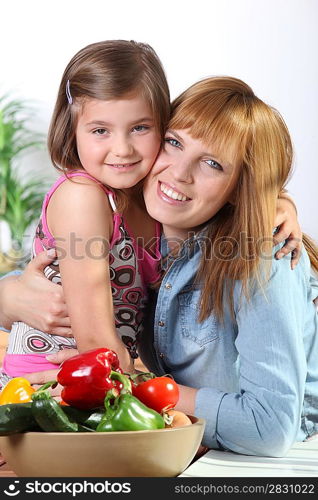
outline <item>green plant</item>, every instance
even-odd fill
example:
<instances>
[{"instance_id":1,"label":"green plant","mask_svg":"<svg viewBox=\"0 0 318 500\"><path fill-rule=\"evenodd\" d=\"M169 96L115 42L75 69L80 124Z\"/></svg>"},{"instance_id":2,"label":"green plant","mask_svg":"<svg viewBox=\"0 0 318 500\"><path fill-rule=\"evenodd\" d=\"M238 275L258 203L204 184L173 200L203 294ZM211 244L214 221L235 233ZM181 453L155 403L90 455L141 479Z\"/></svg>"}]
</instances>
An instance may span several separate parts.
<instances>
[{"instance_id":1,"label":"green plant","mask_svg":"<svg viewBox=\"0 0 318 500\"><path fill-rule=\"evenodd\" d=\"M31 111L22 100L9 99L8 94L0 98L0 218L8 223L15 247L22 248L23 238L26 230L34 220L39 217L44 194L47 188L47 183L42 179L31 179L32 173L22 179L19 171L18 164L24 152L43 146L43 135L30 130L27 124L31 117Z\"/></svg>"}]
</instances>

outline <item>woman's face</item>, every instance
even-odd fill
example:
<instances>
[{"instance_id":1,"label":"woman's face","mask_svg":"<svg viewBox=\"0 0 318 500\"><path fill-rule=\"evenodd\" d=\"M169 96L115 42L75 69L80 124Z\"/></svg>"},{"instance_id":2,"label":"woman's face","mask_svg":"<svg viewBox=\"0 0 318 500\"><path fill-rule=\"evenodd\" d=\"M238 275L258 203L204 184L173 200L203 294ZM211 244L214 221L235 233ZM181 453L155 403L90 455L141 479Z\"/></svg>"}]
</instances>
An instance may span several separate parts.
<instances>
[{"instance_id":1,"label":"woman's face","mask_svg":"<svg viewBox=\"0 0 318 500\"><path fill-rule=\"evenodd\" d=\"M230 199L236 184L239 170L236 165L230 152L224 152L222 158L213 151L213 145L207 146L200 140L192 138L187 130L168 130L165 137L165 144L145 182L144 195L147 210L152 217L164 225L164 232L167 237L177 236L182 238L187 237L188 232L197 230L221 209Z\"/></svg>"}]
</instances>

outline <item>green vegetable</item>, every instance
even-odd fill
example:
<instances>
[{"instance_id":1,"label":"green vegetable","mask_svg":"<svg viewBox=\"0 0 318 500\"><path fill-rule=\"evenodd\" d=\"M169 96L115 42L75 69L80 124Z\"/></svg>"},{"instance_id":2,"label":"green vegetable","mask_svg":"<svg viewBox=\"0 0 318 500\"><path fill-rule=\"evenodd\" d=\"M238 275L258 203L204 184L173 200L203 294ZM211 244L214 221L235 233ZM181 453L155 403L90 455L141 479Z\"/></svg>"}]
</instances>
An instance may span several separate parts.
<instances>
[{"instance_id":1,"label":"green vegetable","mask_svg":"<svg viewBox=\"0 0 318 500\"><path fill-rule=\"evenodd\" d=\"M37 426L36 420L34 418L31 408L31 403L16 403L14 404L10 404L0 405L0 435L4 436L27 431L32 430L36 430Z\"/></svg>"},{"instance_id":2,"label":"green vegetable","mask_svg":"<svg viewBox=\"0 0 318 500\"><path fill-rule=\"evenodd\" d=\"M79 424L70 420L59 404L53 399L48 390L41 390L35 392L32 396L32 405L31 407L34 418L41 429L47 432L77 432L81 430Z\"/></svg>"},{"instance_id":3,"label":"green vegetable","mask_svg":"<svg viewBox=\"0 0 318 500\"><path fill-rule=\"evenodd\" d=\"M99 423L100 423L105 412L104 408L97 409L93 410L82 410L69 406L64 406L64 404L61 408L66 415L72 420L86 427L96 430Z\"/></svg>"},{"instance_id":4,"label":"green vegetable","mask_svg":"<svg viewBox=\"0 0 318 500\"><path fill-rule=\"evenodd\" d=\"M142 403L135 397L128 393L122 393L118 396L114 395L114 391L109 391L105 399L105 404L106 412L96 430L98 432L125 431L151 430L165 428L165 423L163 417L158 413L156 411L149 408Z\"/></svg>"}]
</instances>

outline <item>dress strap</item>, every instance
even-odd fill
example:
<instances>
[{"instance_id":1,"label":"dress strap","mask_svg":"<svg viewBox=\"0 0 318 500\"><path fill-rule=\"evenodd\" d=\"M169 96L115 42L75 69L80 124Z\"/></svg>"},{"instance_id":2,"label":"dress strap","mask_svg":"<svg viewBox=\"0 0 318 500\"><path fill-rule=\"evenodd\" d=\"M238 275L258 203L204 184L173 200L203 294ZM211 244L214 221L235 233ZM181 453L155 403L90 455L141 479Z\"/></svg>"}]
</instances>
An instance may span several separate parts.
<instances>
[{"instance_id":1,"label":"dress strap","mask_svg":"<svg viewBox=\"0 0 318 500\"><path fill-rule=\"evenodd\" d=\"M109 192L107 193L109 201L109 202L114 212L118 211L117 210L117 208L114 200L113 193Z\"/></svg>"}]
</instances>

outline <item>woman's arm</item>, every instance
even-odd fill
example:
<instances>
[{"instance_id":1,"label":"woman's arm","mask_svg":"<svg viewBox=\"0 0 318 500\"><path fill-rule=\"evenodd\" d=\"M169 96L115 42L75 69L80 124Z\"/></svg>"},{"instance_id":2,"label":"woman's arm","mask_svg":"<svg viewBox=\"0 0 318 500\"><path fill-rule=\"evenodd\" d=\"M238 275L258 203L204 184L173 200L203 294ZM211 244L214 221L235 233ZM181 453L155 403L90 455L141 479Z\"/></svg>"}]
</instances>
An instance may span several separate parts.
<instances>
[{"instance_id":1,"label":"woman's arm","mask_svg":"<svg viewBox=\"0 0 318 500\"><path fill-rule=\"evenodd\" d=\"M43 273L44 268L52 262L56 257L55 250L49 250L38 255L27 265L23 273L12 276L4 277L0 282L0 324L5 328L9 330L14 321L22 321L37 329L58 335L65 336L72 336L70 326L70 320L68 316L65 302L62 287L53 283L46 279Z\"/></svg>"},{"instance_id":2,"label":"woman's arm","mask_svg":"<svg viewBox=\"0 0 318 500\"><path fill-rule=\"evenodd\" d=\"M121 366L124 371L132 370L132 364L128 351L116 333L110 277L109 262L109 245L112 233L112 221L113 215L104 191L95 183L87 179L80 178L64 182L53 195L48 206L47 213L48 223L51 231L55 238L63 289L72 326L72 330L79 352L99 347L106 346L112 349L118 354Z\"/></svg>"},{"instance_id":3,"label":"woman's arm","mask_svg":"<svg viewBox=\"0 0 318 500\"><path fill-rule=\"evenodd\" d=\"M235 344L238 354L239 372L238 391L226 393L211 387L205 387L197 391L195 403L195 414L207 419L205 444L209 447L209 442L216 442L222 447L238 453L267 456L284 456L297 437L301 420L307 371L306 351L310 350L312 361L318 353L318 343L317 334L313 335L315 326L314 309L308 297L309 262L304 251L300 263L293 272L290 268L288 260L273 261L272 273L265 294L260 290L253 294L249 302L243 299L236 312L236 317L238 332ZM240 291L238 286L235 303L239 304ZM306 327L306 339L303 335ZM312 321L308 318L311 313Z\"/></svg>"},{"instance_id":4,"label":"woman's arm","mask_svg":"<svg viewBox=\"0 0 318 500\"><path fill-rule=\"evenodd\" d=\"M12 312L11 308L15 302L14 296L11 290L13 281L14 283L17 279L18 273L16 274L11 274L2 278L0 281L0 324L2 329L10 330L13 321L10 316L10 312Z\"/></svg>"}]
</instances>

